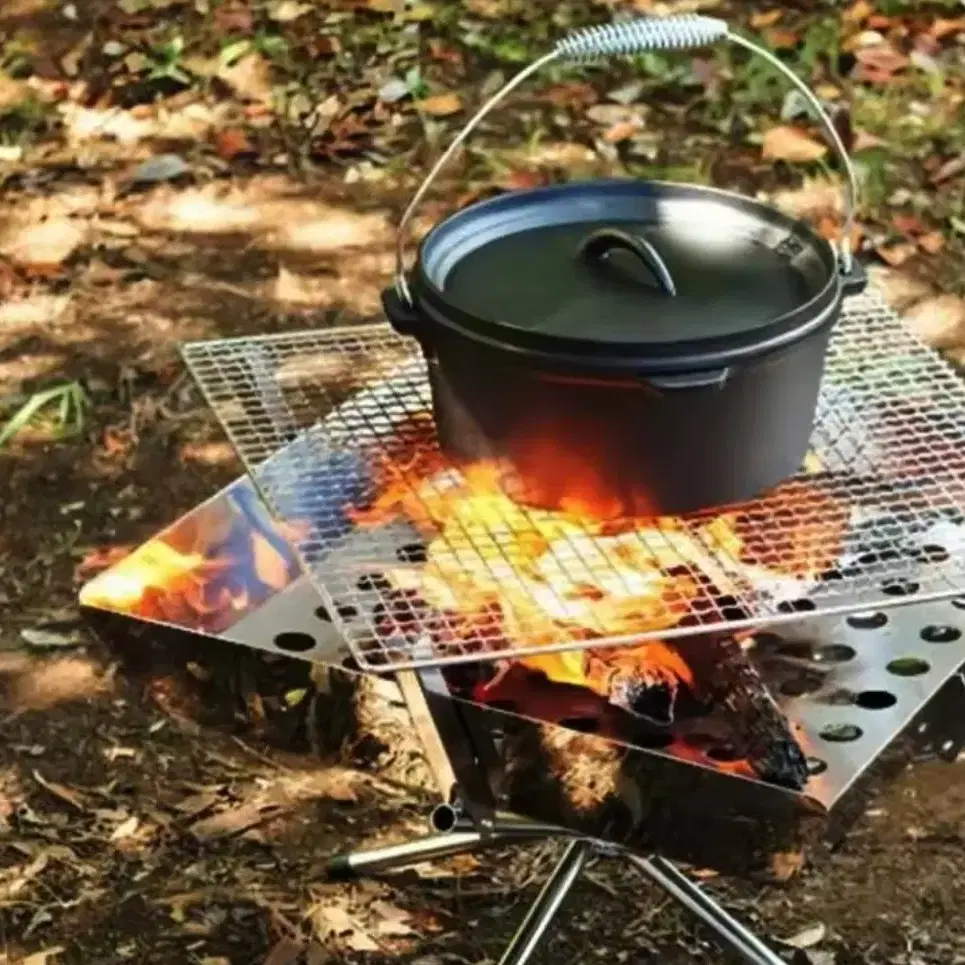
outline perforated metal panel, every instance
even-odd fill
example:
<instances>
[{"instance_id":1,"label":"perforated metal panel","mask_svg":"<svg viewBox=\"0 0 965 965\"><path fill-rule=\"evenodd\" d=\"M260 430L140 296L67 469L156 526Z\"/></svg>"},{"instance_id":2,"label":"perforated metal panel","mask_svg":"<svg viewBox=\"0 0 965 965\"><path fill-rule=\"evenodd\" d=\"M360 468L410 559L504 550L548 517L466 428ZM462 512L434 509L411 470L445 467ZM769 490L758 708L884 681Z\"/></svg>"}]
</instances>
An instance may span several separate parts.
<instances>
[{"instance_id":1,"label":"perforated metal panel","mask_svg":"<svg viewBox=\"0 0 965 965\"><path fill-rule=\"evenodd\" d=\"M184 350L186 360L275 517L287 524L304 565L362 667L384 669L617 645L708 631L757 627L800 619L946 598L965 591L965 387L949 367L911 335L878 295L851 298L833 339L808 465L798 475L765 498L718 513L607 526L525 510L488 488L485 507L455 511L449 496L466 490L466 477L445 464L434 443L426 369L416 344L383 325L193 343Z\"/></svg>"}]
</instances>

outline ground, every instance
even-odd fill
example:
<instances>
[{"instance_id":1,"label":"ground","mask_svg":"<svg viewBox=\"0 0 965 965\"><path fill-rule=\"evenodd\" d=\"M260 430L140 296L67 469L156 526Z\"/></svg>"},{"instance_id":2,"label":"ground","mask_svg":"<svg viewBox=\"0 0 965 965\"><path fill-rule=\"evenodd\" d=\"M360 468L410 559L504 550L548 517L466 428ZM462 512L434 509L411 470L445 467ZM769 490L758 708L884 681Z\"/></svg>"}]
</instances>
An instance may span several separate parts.
<instances>
[{"instance_id":1,"label":"ground","mask_svg":"<svg viewBox=\"0 0 965 965\"><path fill-rule=\"evenodd\" d=\"M185 340L372 320L392 266L393 223L421 171L485 92L565 28L627 13L699 8L740 22L801 71L832 106L863 176L860 249L923 335L959 362L965 342L965 108L965 11L957 1L763 4L489 0L57 0L6 0L0 7L0 496L0 962L181 962L211 965L307 962L481 963L495 959L559 850L552 846L441 864L400 882L347 887L322 884L320 866L337 847L418 833L426 798L397 791L386 776L422 773L405 742L363 770L288 749L229 682L202 716L191 662L134 679L79 626L75 604L77 582L106 556L138 543L241 472L179 362L177 346ZM724 50L546 75L499 112L426 205L424 224L490 190L607 172L701 181L767 194L834 235L839 211L833 162L771 76ZM766 937L786 940L789 961L829 964L965 962L965 939L956 914L965 896L963 765L922 762L904 771L875 796L842 846L788 857L768 881L705 881ZM599 863L580 887L546 961L718 961L718 954L643 881Z\"/></svg>"}]
</instances>

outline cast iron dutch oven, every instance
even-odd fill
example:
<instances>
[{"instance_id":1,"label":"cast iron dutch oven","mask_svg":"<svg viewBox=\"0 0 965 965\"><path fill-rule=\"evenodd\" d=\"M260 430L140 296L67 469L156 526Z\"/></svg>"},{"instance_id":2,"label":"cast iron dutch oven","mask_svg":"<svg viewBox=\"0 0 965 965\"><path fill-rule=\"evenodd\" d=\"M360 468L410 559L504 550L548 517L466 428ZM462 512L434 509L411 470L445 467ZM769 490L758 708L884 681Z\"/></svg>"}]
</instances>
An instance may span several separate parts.
<instances>
[{"instance_id":1,"label":"cast iron dutch oven","mask_svg":"<svg viewBox=\"0 0 965 965\"><path fill-rule=\"evenodd\" d=\"M418 339L428 365L439 444L458 463L498 458L509 471L519 500L544 508L577 507L605 516L680 514L750 499L798 472L807 453L829 339L846 296L864 289L865 275L851 260L849 246L837 250L807 225L754 200L710 188L635 180L606 180L514 192L470 206L439 224L423 239L415 268L382 297L394 328ZM826 128L854 174L829 120Z\"/></svg>"}]
</instances>

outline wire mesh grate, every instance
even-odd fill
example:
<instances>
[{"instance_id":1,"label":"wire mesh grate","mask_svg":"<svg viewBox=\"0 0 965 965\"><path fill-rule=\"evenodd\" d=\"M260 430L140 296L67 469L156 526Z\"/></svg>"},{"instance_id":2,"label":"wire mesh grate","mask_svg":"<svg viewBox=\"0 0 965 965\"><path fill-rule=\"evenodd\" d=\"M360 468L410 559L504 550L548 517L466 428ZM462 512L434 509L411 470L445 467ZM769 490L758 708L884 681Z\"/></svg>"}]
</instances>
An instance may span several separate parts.
<instances>
[{"instance_id":1,"label":"wire mesh grate","mask_svg":"<svg viewBox=\"0 0 965 965\"><path fill-rule=\"evenodd\" d=\"M512 480L496 465L456 468L444 460L435 443L427 371L416 344L384 324L194 343L184 349L186 361L275 517L282 523L356 659L366 669L393 669L618 646L709 631L733 632L813 616L876 609L965 593L965 385L954 371L915 338L875 292L850 299L833 338L809 458L799 474L757 501L682 518L600 522L570 514L528 509L511 500Z\"/></svg>"}]
</instances>

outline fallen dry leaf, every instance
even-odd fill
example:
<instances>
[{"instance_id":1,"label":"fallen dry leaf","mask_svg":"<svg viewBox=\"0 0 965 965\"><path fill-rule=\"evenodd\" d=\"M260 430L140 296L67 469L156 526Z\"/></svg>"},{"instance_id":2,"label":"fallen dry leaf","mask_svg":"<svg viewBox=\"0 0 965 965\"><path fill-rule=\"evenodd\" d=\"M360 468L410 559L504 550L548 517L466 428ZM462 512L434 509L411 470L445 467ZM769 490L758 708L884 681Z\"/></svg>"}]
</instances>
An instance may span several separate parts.
<instances>
[{"instance_id":1,"label":"fallen dry leaf","mask_svg":"<svg viewBox=\"0 0 965 965\"><path fill-rule=\"evenodd\" d=\"M854 4L845 11L842 16L842 20L845 24L856 25L865 22L870 16L874 14L874 5L868 0L858 0Z\"/></svg>"},{"instance_id":2,"label":"fallen dry leaf","mask_svg":"<svg viewBox=\"0 0 965 965\"><path fill-rule=\"evenodd\" d=\"M302 943L286 937L281 939L270 951L262 965L291 965L298 960L302 953L304 947Z\"/></svg>"},{"instance_id":3,"label":"fallen dry leaf","mask_svg":"<svg viewBox=\"0 0 965 965\"><path fill-rule=\"evenodd\" d=\"M901 242L896 244L879 246L875 249L877 254L890 266L895 268L900 266L906 262L916 254L917 249L915 245L907 242Z\"/></svg>"},{"instance_id":4,"label":"fallen dry leaf","mask_svg":"<svg viewBox=\"0 0 965 965\"><path fill-rule=\"evenodd\" d=\"M965 172L965 153L964 153L943 163L931 177L931 182L936 185L952 179Z\"/></svg>"},{"instance_id":5,"label":"fallen dry leaf","mask_svg":"<svg viewBox=\"0 0 965 965\"><path fill-rule=\"evenodd\" d=\"M272 89L269 62L256 51L241 57L233 66L221 68L218 72L218 77L226 84L242 99L262 105L270 105L272 98Z\"/></svg>"},{"instance_id":6,"label":"fallen dry leaf","mask_svg":"<svg viewBox=\"0 0 965 965\"><path fill-rule=\"evenodd\" d=\"M43 950L33 953L19 960L18 965L50 965L52 959L62 954L66 949L62 946L53 946Z\"/></svg>"},{"instance_id":7,"label":"fallen dry leaf","mask_svg":"<svg viewBox=\"0 0 965 965\"><path fill-rule=\"evenodd\" d=\"M348 913L345 909L337 905L323 905L319 904L312 909L310 916L317 933L321 939L334 939L349 949L359 952L380 952L380 946Z\"/></svg>"},{"instance_id":8,"label":"fallen dry leaf","mask_svg":"<svg viewBox=\"0 0 965 965\"><path fill-rule=\"evenodd\" d=\"M463 102L457 93L446 93L433 96L418 102L419 109L424 113L433 117L447 117L457 113L463 109Z\"/></svg>"},{"instance_id":9,"label":"fallen dry leaf","mask_svg":"<svg viewBox=\"0 0 965 965\"><path fill-rule=\"evenodd\" d=\"M219 156L225 160L233 160L239 156L255 154L255 150L245 131L240 128L229 128L218 133L214 140L215 148Z\"/></svg>"},{"instance_id":10,"label":"fallen dry leaf","mask_svg":"<svg viewBox=\"0 0 965 965\"><path fill-rule=\"evenodd\" d=\"M781 125L770 130L765 134L762 145L762 154L765 159L785 161L791 163L807 163L819 160L828 153L828 147L812 137L805 131L792 125Z\"/></svg>"},{"instance_id":11,"label":"fallen dry leaf","mask_svg":"<svg viewBox=\"0 0 965 965\"><path fill-rule=\"evenodd\" d=\"M61 784L48 780L41 775L37 770L32 770L32 776L36 782L55 797L67 803L79 811L86 811L86 806L80 794L77 792Z\"/></svg>"},{"instance_id":12,"label":"fallen dry leaf","mask_svg":"<svg viewBox=\"0 0 965 965\"><path fill-rule=\"evenodd\" d=\"M123 840L132 836L136 831L139 826L139 819L135 816L131 816L116 827L110 835L110 840L115 842Z\"/></svg>"},{"instance_id":13,"label":"fallen dry leaf","mask_svg":"<svg viewBox=\"0 0 965 965\"><path fill-rule=\"evenodd\" d=\"M791 852L777 852L772 855L771 862L771 871L774 878L780 882L787 882L803 869L805 859L803 851L793 851Z\"/></svg>"},{"instance_id":14,"label":"fallen dry leaf","mask_svg":"<svg viewBox=\"0 0 965 965\"><path fill-rule=\"evenodd\" d=\"M887 44L883 43L861 48L855 51L855 55L857 62L853 75L856 80L865 81L875 84L888 84L897 73L905 69L910 63L909 58Z\"/></svg>"},{"instance_id":15,"label":"fallen dry leaf","mask_svg":"<svg viewBox=\"0 0 965 965\"><path fill-rule=\"evenodd\" d=\"M941 295L923 301L905 312L905 323L929 346L936 349L953 349L965 346L965 301L953 295Z\"/></svg>"},{"instance_id":16,"label":"fallen dry leaf","mask_svg":"<svg viewBox=\"0 0 965 965\"><path fill-rule=\"evenodd\" d=\"M625 121L614 125L603 133L603 140L608 143L613 144L618 144L632 139L640 130L640 126L639 122L629 121Z\"/></svg>"},{"instance_id":17,"label":"fallen dry leaf","mask_svg":"<svg viewBox=\"0 0 965 965\"><path fill-rule=\"evenodd\" d=\"M921 219L914 215L904 214L898 214L893 217L892 222L895 229L900 233L904 235L915 235L924 233L927 229Z\"/></svg>"},{"instance_id":18,"label":"fallen dry leaf","mask_svg":"<svg viewBox=\"0 0 965 965\"><path fill-rule=\"evenodd\" d=\"M806 949L818 944L826 937L827 929L823 923L819 922L804 929L785 939L780 940L782 944L799 949Z\"/></svg>"},{"instance_id":19,"label":"fallen dry leaf","mask_svg":"<svg viewBox=\"0 0 965 965\"><path fill-rule=\"evenodd\" d=\"M929 254L934 255L940 252L944 247L945 243L945 239L942 233L938 231L934 231L921 236L917 240L919 247Z\"/></svg>"},{"instance_id":20,"label":"fallen dry leaf","mask_svg":"<svg viewBox=\"0 0 965 965\"><path fill-rule=\"evenodd\" d=\"M754 14L750 20L750 25L756 30L761 30L774 25L783 17L784 11L779 8Z\"/></svg>"},{"instance_id":21,"label":"fallen dry leaf","mask_svg":"<svg viewBox=\"0 0 965 965\"><path fill-rule=\"evenodd\" d=\"M15 263L29 268L59 267L85 240L87 229L76 221L66 218L52 218L38 224L23 226L10 232L0 243L0 250Z\"/></svg>"}]
</instances>

